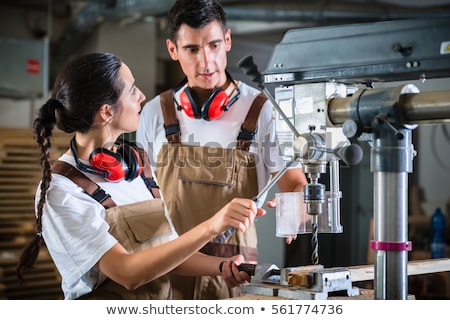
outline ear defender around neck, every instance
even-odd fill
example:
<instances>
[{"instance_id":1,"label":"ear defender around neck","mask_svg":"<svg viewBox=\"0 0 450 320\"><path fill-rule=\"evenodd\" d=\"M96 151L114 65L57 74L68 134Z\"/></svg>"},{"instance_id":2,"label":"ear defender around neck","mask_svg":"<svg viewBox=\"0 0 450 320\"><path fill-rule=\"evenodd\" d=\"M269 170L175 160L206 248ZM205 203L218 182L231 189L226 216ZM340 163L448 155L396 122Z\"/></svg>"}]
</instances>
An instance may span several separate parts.
<instances>
[{"instance_id":1,"label":"ear defender around neck","mask_svg":"<svg viewBox=\"0 0 450 320\"><path fill-rule=\"evenodd\" d=\"M106 180L112 182L119 182L123 180L131 181L138 177L142 172L143 164L138 152L134 147L125 140L119 144L118 143L117 152L114 152L105 148L98 148L92 151L89 157L89 165L83 163L79 160L75 143L75 137L70 141L70 146L78 169L85 172L101 176Z\"/></svg>"},{"instance_id":2,"label":"ear defender around neck","mask_svg":"<svg viewBox=\"0 0 450 320\"><path fill-rule=\"evenodd\" d=\"M222 88L216 88L208 97L202 105L197 100L194 90L187 85L180 94L180 103L178 103L175 97L175 93L187 83L187 78L182 83L173 90L174 100L176 102L178 110L183 110L188 117L196 119L203 119L208 121L220 118L240 97L240 91L237 85L235 94L230 98ZM227 76L234 84L233 80L227 71Z\"/></svg>"}]
</instances>

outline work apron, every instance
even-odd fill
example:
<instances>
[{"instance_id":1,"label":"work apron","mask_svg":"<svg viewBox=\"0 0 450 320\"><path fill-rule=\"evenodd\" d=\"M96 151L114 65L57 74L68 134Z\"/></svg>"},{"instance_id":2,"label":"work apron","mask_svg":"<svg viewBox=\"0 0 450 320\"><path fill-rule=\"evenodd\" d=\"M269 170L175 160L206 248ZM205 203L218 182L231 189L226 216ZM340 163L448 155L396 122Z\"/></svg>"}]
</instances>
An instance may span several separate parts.
<instances>
[{"instance_id":1,"label":"work apron","mask_svg":"<svg viewBox=\"0 0 450 320\"><path fill-rule=\"evenodd\" d=\"M169 241L171 236L174 232L165 214L164 203L161 199L154 199L121 206L117 206L111 198L99 186L70 164L57 160L52 167L52 172L66 176L82 188L89 195L103 205L106 209L105 220L110 226L109 231L130 254L158 246ZM103 273L99 272L99 278L93 291L79 298L80 300L91 299L105 300L110 299L118 300L125 299L173 299L169 275L164 275L134 290L128 290L119 284L106 277ZM151 172L147 166L144 170L147 175L143 177L150 192L159 198L158 187L151 182Z\"/></svg>"},{"instance_id":2,"label":"work apron","mask_svg":"<svg viewBox=\"0 0 450 320\"><path fill-rule=\"evenodd\" d=\"M172 231L164 212L164 203L159 199L155 199L122 206L117 206L107 209L105 218L110 227L109 231L130 254L158 246L169 241ZM134 290L128 290L119 284L113 281L100 272L98 283L92 292L79 299L90 299L105 300L109 299L120 300L161 299L172 299L170 280L168 275L164 275Z\"/></svg>"},{"instance_id":3,"label":"work apron","mask_svg":"<svg viewBox=\"0 0 450 320\"><path fill-rule=\"evenodd\" d=\"M191 146L180 144L165 144L158 155L158 161L165 159L166 166L156 168L156 174L173 223L178 233L182 234L211 217L233 198L252 198L257 194L258 190L256 169L254 156L248 152L237 149L230 149L214 148L214 152L210 152L212 148ZM174 299L221 299L240 296L240 288L229 289L221 276L206 276L190 277L171 275ZM241 253L247 261L257 261L257 241L255 225L252 223L245 233L235 231L221 243L220 238L214 239L199 251L209 255L225 257L231 257ZM217 155L217 157L211 157L211 153Z\"/></svg>"},{"instance_id":4,"label":"work apron","mask_svg":"<svg viewBox=\"0 0 450 320\"><path fill-rule=\"evenodd\" d=\"M267 99L262 93L256 97L244 121L234 149L186 145L180 142L180 130L175 112L173 96L169 89L160 95L166 135L169 143L163 145L158 155L158 162L166 165L157 167L155 173L157 177L173 223L178 233L182 234L211 217L225 205L234 198L254 198L258 192L257 174L255 156L248 151L255 132L260 110ZM223 299L240 296L241 292L240 287L229 288L221 276L207 276L187 277L170 274L174 299ZM238 254L242 254L247 262L257 261L257 238L255 225L251 224L244 234L230 228L230 234L223 235L212 240L199 251L209 255L224 257L231 257Z\"/></svg>"}]
</instances>

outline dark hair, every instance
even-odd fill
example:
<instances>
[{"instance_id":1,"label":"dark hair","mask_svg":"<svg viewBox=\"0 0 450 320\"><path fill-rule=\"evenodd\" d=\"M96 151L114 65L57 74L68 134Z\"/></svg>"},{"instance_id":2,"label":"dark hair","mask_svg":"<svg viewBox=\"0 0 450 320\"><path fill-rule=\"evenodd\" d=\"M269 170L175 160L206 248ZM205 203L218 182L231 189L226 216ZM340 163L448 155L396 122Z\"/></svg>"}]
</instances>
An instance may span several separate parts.
<instances>
[{"instance_id":1,"label":"dark hair","mask_svg":"<svg viewBox=\"0 0 450 320\"><path fill-rule=\"evenodd\" d=\"M178 30L182 24L186 24L190 27L195 28L201 28L215 20L221 22L225 31L226 23L226 15L220 3L215 0L177 0L168 13L168 36L170 40L176 44Z\"/></svg>"},{"instance_id":2,"label":"dark hair","mask_svg":"<svg viewBox=\"0 0 450 320\"><path fill-rule=\"evenodd\" d=\"M55 126L66 133L79 132L86 132L92 127L95 114L103 104L109 104L114 108L118 108L117 102L123 90L124 85L119 76L119 71L122 64L121 58L109 53L90 53L76 58L67 64L57 76L51 97L39 110L33 126L35 139L40 149L40 160L43 173L40 188L40 200L37 206L36 223L36 234L30 243L21 254L16 270L19 280L23 283L23 271L32 267L37 259L42 242L42 220L43 208L46 201L46 193L50 185L51 179L50 155L52 131Z\"/></svg>"}]
</instances>

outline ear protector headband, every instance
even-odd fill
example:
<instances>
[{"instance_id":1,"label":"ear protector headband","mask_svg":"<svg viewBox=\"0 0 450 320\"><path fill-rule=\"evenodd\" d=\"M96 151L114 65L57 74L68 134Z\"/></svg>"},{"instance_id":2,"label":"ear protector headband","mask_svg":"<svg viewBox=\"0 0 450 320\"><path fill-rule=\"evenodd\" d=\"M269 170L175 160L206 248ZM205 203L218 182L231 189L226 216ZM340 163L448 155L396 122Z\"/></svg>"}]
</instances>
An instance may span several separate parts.
<instances>
[{"instance_id":1,"label":"ear protector headband","mask_svg":"<svg viewBox=\"0 0 450 320\"><path fill-rule=\"evenodd\" d=\"M118 145L116 153L105 148L98 148L92 151L89 157L90 166L79 161L75 143L75 137L73 137L70 143L70 147L72 152L78 169L85 172L102 176L106 180L112 182L118 182L123 180L132 181L142 173L143 164L138 152L128 141L124 140Z\"/></svg>"},{"instance_id":2,"label":"ear protector headband","mask_svg":"<svg viewBox=\"0 0 450 320\"><path fill-rule=\"evenodd\" d=\"M187 83L187 79L185 78L180 85L177 86L173 91L174 100L177 105L178 110L183 110L188 117L197 119L212 120L220 118L224 112L228 111L232 104L233 104L240 98L240 91L237 85L236 87L236 93L230 98L222 88L216 88L209 96L202 105L199 104L192 88L186 86L180 94L180 103L178 103L175 97L175 93ZM233 84L234 81L227 71L227 77Z\"/></svg>"}]
</instances>

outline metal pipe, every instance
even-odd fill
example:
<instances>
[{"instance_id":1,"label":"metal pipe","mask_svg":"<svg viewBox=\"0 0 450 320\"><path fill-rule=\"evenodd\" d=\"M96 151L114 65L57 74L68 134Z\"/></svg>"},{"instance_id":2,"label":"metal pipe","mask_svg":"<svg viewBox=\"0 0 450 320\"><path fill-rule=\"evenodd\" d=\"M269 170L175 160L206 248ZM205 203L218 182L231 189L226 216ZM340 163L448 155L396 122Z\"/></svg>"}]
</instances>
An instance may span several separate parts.
<instances>
[{"instance_id":1,"label":"metal pipe","mask_svg":"<svg viewBox=\"0 0 450 320\"><path fill-rule=\"evenodd\" d=\"M409 93L400 95L396 108L400 111L404 121L409 124L432 123L445 123L450 121L450 91L433 91L435 92L413 93ZM328 115L332 124L336 126L342 125L348 119L353 119L356 121L354 112L355 108L360 102L366 92L365 90L360 90L350 97L340 98L335 98L329 101L328 106ZM385 89L368 89L368 91L387 90Z\"/></svg>"},{"instance_id":2,"label":"metal pipe","mask_svg":"<svg viewBox=\"0 0 450 320\"><path fill-rule=\"evenodd\" d=\"M294 159L287 163L285 167L276 174L265 186L253 199L256 203L266 192L272 188L286 171L291 168L293 164L297 163L300 161L298 159Z\"/></svg>"},{"instance_id":3,"label":"metal pipe","mask_svg":"<svg viewBox=\"0 0 450 320\"><path fill-rule=\"evenodd\" d=\"M374 175L374 240L380 243L408 243L407 212L407 173L375 172ZM376 250L375 256L374 267L376 271L374 279L374 289L375 299L399 300L403 300L407 299L408 290L407 271L408 254L406 250ZM386 194L391 195L386 198Z\"/></svg>"},{"instance_id":4,"label":"metal pipe","mask_svg":"<svg viewBox=\"0 0 450 320\"><path fill-rule=\"evenodd\" d=\"M411 129L396 128L402 135L395 135L391 127L386 126L381 122L374 121L373 146L371 150L371 170L374 174L374 239L370 247L375 250L375 274L374 278L375 292L375 299L402 300L407 299L408 289L407 273L408 251L412 249L408 238L408 173L412 171L412 161L415 153L411 143Z\"/></svg>"},{"instance_id":5,"label":"metal pipe","mask_svg":"<svg viewBox=\"0 0 450 320\"><path fill-rule=\"evenodd\" d=\"M268 97L272 104L274 108L278 111L280 115L291 130L295 136L295 137L299 137L300 135L296 128L285 114L272 95L268 89L264 87L263 90L263 91L267 97Z\"/></svg>"},{"instance_id":6,"label":"metal pipe","mask_svg":"<svg viewBox=\"0 0 450 320\"><path fill-rule=\"evenodd\" d=\"M328 223L330 224L331 232L342 232L342 227L340 221L341 212L340 207L340 200L341 196L340 185L340 167L338 159L331 159L330 162L330 175L329 179L330 189L329 199L330 203L328 209Z\"/></svg>"},{"instance_id":7,"label":"metal pipe","mask_svg":"<svg viewBox=\"0 0 450 320\"><path fill-rule=\"evenodd\" d=\"M415 94L406 94L401 96L401 104L408 122L412 124L429 123L450 122L450 91L436 91L434 92L426 92Z\"/></svg>"}]
</instances>

